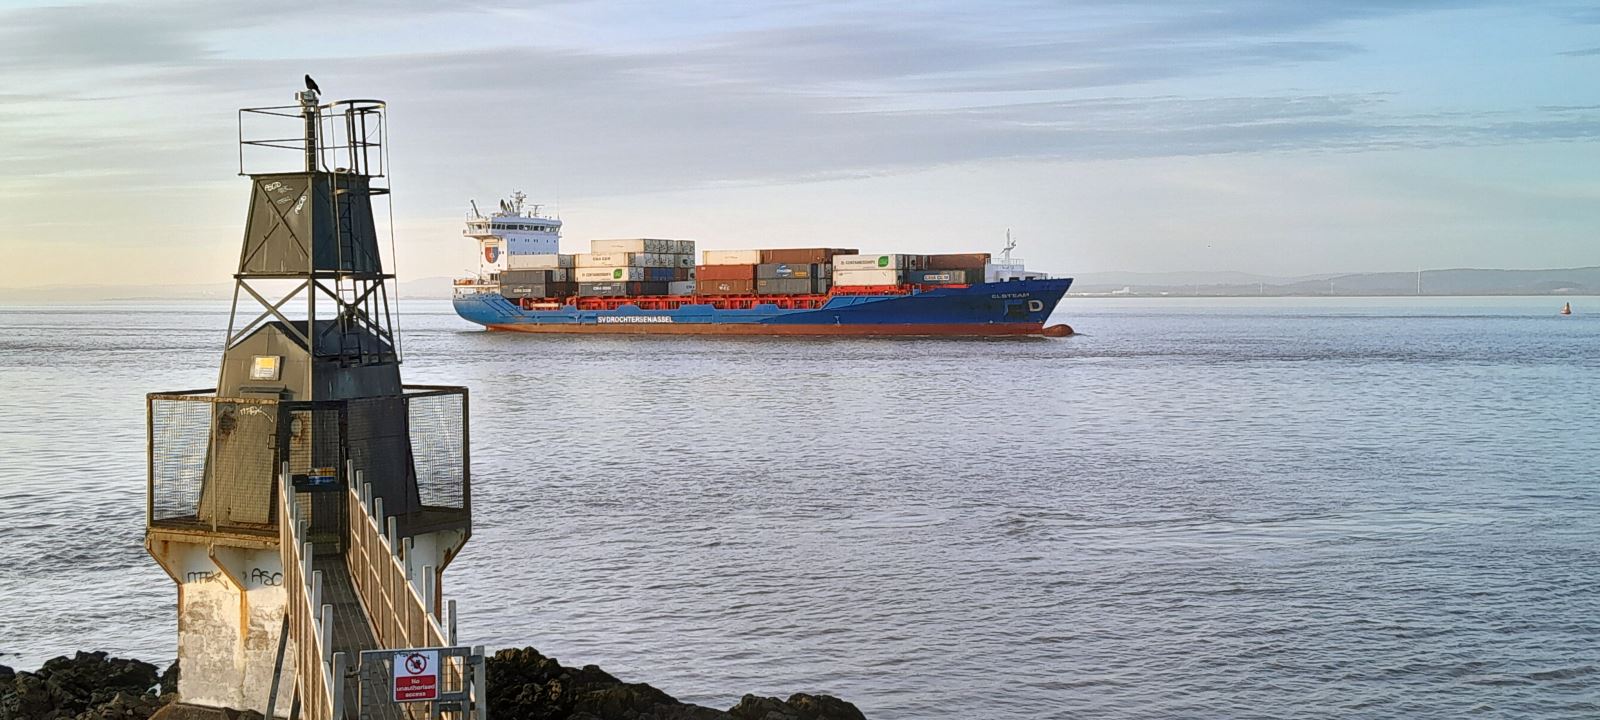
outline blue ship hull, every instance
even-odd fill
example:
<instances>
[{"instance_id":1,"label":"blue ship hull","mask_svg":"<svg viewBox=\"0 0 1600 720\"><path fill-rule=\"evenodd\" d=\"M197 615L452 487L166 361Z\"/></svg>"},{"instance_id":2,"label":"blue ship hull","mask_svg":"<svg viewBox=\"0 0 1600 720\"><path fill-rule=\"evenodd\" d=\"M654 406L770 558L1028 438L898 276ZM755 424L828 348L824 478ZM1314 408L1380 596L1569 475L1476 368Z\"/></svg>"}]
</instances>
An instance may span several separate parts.
<instances>
[{"instance_id":1,"label":"blue ship hull","mask_svg":"<svg viewBox=\"0 0 1600 720\"><path fill-rule=\"evenodd\" d=\"M767 334L802 335L1068 335L1071 329L1061 325L1048 330L1043 326L1072 283L1072 279L1042 279L937 288L911 294L831 295L820 307L804 309L779 308L780 297L764 296L740 309L717 306L730 304L724 299L711 296L616 298L607 309L585 309L571 300L558 308L528 309L497 294L484 292L457 295L453 304L459 316L493 330L551 333ZM580 298L579 303L604 299Z\"/></svg>"}]
</instances>

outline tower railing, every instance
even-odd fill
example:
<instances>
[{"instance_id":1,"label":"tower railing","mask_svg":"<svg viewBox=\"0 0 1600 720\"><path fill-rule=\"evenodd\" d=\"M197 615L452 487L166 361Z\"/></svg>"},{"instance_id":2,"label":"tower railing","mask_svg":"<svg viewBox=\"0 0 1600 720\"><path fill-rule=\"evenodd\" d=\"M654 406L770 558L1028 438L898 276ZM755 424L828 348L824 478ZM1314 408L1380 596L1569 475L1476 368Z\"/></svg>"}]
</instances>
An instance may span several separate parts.
<instances>
[{"instance_id":1,"label":"tower railing","mask_svg":"<svg viewBox=\"0 0 1600 720\"><path fill-rule=\"evenodd\" d=\"M398 518L385 515L383 498L374 496L371 484L364 482L364 471L356 470L355 485L346 493L349 536L345 557L355 589L367 610L377 642L382 648L438 647L450 644L452 640L438 613L438 572L431 566L424 566L418 576L406 557L414 541L400 538Z\"/></svg>"},{"instance_id":2,"label":"tower railing","mask_svg":"<svg viewBox=\"0 0 1600 720\"><path fill-rule=\"evenodd\" d=\"M283 562L287 606L289 641L295 649L296 692L301 704L301 717L305 720L343 720L345 704L343 677L347 662L345 654L333 652L334 609L332 604L322 603L322 572L313 570L314 549L311 542L303 539L308 522L298 504L288 463L282 463L280 473L280 550Z\"/></svg>"}]
</instances>

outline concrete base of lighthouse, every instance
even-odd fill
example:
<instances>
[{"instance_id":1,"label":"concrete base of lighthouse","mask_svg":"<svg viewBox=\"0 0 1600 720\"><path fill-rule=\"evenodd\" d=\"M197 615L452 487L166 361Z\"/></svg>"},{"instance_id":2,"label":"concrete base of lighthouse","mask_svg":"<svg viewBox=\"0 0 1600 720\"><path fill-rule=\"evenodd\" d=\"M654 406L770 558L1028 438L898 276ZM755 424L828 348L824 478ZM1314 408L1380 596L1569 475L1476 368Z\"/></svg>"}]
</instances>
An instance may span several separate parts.
<instances>
[{"instance_id":1,"label":"concrete base of lighthouse","mask_svg":"<svg viewBox=\"0 0 1600 720\"><path fill-rule=\"evenodd\" d=\"M178 691L180 702L190 705L266 713L273 683L283 620L287 611L281 558L275 541L249 537L229 538L225 545L214 534L202 540L182 533L152 532L145 541L149 552L178 585L178 658L181 670ZM285 655L274 715L288 716L295 674L292 648Z\"/></svg>"}]
</instances>

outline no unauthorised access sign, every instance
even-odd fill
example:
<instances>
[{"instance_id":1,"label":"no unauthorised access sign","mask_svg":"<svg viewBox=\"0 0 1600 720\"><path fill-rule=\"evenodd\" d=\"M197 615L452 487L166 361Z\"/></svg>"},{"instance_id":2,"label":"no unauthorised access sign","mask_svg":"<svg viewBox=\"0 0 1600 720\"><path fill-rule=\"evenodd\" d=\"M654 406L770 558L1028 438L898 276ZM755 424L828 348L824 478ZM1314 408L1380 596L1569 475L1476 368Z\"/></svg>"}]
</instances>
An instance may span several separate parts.
<instances>
[{"instance_id":1,"label":"no unauthorised access sign","mask_svg":"<svg viewBox=\"0 0 1600 720\"><path fill-rule=\"evenodd\" d=\"M439 693L438 650L412 650L395 653L393 663L393 698L395 702L414 702L438 700Z\"/></svg>"}]
</instances>

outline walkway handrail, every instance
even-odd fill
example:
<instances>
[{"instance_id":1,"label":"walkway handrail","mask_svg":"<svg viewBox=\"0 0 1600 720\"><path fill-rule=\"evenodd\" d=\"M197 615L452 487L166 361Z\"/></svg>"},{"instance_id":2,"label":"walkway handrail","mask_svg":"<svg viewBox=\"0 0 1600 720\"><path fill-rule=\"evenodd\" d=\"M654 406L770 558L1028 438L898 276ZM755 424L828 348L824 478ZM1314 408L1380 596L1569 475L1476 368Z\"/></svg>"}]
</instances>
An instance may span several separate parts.
<instances>
[{"instance_id":1,"label":"walkway handrail","mask_svg":"<svg viewBox=\"0 0 1600 720\"><path fill-rule=\"evenodd\" d=\"M290 637L295 649L295 672L304 720L342 720L344 713L344 690L345 654L332 652L333 605L322 603L322 572L313 570L313 546L303 539L306 521L301 518L288 462L280 465L279 520L280 544L289 619Z\"/></svg>"},{"instance_id":2,"label":"walkway handrail","mask_svg":"<svg viewBox=\"0 0 1600 720\"><path fill-rule=\"evenodd\" d=\"M348 493L348 548L345 554L352 581L372 623L372 629L380 647L391 649L447 646L454 641L440 619L437 601L438 574L434 566L424 566L420 578L415 578L406 554L412 539L399 540L397 519L384 513L383 498L374 496L371 485L363 480L364 471L357 470Z\"/></svg>"}]
</instances>

